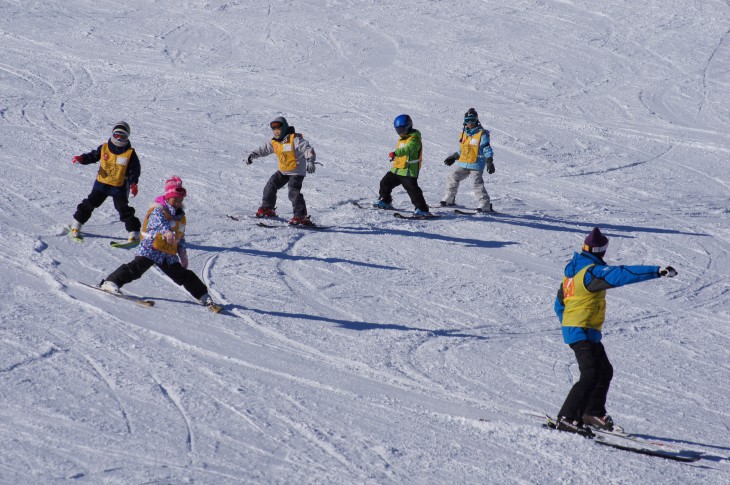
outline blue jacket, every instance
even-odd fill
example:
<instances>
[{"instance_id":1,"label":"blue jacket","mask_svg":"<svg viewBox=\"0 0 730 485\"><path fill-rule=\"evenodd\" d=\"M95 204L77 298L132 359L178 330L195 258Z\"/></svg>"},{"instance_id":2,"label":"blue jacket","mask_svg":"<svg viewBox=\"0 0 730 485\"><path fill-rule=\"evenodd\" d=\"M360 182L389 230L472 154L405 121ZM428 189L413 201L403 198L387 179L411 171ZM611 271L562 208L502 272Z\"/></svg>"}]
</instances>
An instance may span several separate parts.
<instances>
[{"instance_id":1,"label":"blue jacket","mask_svg":"<svg viewBox=\"0 0 730 485\"><path fill-rule=\"evenodd\" d=\"M478 156L475 163L471 163L457 162L460 167L471 170L482 171L485 169L487 158L493 158L493 151L490 145L490 132L482 127L480 123L477 126L471 129L466 129L465 132L467 135L472 136L480 130L483 130L479 146ZM458 153L461 154L461 149L459 148Z\"/></svg>"},{"instance_id":2,"label":"blue jacket","mask_svg":"<svg viewBox=\"0 0 730 485\"><path fill-rule=\"evenodd\" d=\"M111 197L120 197L129 198L129 185L138 183L139 177L141 173L141 168L139 160L135 149L130 159L126 174L126 183L118 188L95 180L95 182L92 190L102 192ZM102 145L100 145L97 149L81 155L82 159L81 164L84 165L100 162ZM110 151L117 155L123 153L131 147L129 143L122 147L118 147L112 143L111 138L107 143Z\"/></svg>"},{"instance_id":3,"label":"blue jacket","mask_svg":"<svg viewBox=\"0 0 730 485\"><path fill-rule=\"evenodd\" d=\"M564 272L565 277L569 278L573 277L585 267L591 265L596 265L586 271L584 278L584 285L588 291L594 293L608 289L653 279L659 277L659 266L609 266L599 257L588 252L574 253L573 259L566 266ZM600 342L603 334L598 330L579 327L571 327L563 326L562 331L564 342L569 345L584 340L588 340L592 342ZM554 305L554 309L561 323L565 307L564 302L563 287L561 283Z\"/></svg>"},{"instance_id":4,"label":"blue jacket","mask_svg":"<svg viewBox=\"0 0 730 485\"><path fill-rule=\"evenodd\" d=\"M164 214L162 205L158 205L149 216L147 226L146 237L143 238L136 250L136 255L145 257L153 261L158 264L163 264L170 265L179 262L179 255L185 254L186 250L185 239L184 235L178 243L178 255L167 254L154 248L153 245L155 237L159 232L171 230L170 224ZM172 217L173 220L179 221L184 216L184 210L181 208L177 210L164 201L165 208Z\"/></svg>"}]
</instances>

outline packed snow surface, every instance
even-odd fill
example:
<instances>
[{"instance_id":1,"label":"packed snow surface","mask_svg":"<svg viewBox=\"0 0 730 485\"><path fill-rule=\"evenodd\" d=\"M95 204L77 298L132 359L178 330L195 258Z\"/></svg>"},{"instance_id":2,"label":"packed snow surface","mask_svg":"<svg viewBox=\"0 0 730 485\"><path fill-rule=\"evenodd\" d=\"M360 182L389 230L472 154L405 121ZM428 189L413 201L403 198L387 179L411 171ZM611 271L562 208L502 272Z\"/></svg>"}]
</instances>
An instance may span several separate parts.
<instances>
[{"instance_id":1,"label":"packed snow surface","mask_svg":"<svg viewBox=\"0 0 730 485\"><path fill-rule=\"evenodd\" d=\"M531 0L486 2L403 0L218 1L0 0L0 482L5 483L670 483L730 483L730 259L730 36L728 2L692 0ZM680 274L609 291L604 343L615 370L608 410L628 431L705 454L699 462L686 464L599 447L580 437L548 431L524 411L556 413L579 372L552 308L564 265L595 225L611 239L606 260L612 264L673 265ZM62 235L78 204L90 192L98 165L74 166L70 159L106 141L116 121L127 120L142 166L139 195L130 200L141 218L173 173L185 180L190 265L228 312L213 315L156 269L123 289L156 301L150 309L82 287L76 281L95 284L134 255L108 245L127 236L110 199L92 215L82 245ZM429 204L438 206L450 169L441 162L457 149L463 113L472 106L491 133L497 173L485 177L497 216L459 216L437 207L438 221L401 221L388 212L355 207L375 200L397 139L391 120L400 113L409 113L424 139L422 186ZM309 213L329 231L258 227L253 217L265 183L277 166L273 156L244 165L245 155L271 137L268 122L281 114L313 144L321 164L303 185ZM466 180L456 200L463 209L475 207L471 180ZM394 191L397 209L414 209L402 188ZM283 189L276 211L288 220L292 209Z\"/></svg>"}]
</instances>

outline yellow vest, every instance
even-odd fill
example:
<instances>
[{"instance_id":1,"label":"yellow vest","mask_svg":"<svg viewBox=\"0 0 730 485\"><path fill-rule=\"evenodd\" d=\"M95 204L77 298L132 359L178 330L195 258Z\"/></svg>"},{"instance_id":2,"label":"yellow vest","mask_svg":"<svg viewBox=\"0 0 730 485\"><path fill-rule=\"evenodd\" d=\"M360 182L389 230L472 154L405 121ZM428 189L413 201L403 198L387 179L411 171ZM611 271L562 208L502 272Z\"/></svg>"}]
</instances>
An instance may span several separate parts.
<instances>
[{"instance_id":1,"label":"yellow vest","mask_svg":"<svg viewBox=\"0 0 730 485\"><path fill-rule=\"evenodd\" d=\"M286 139L280 142L280 141L273 139L272 144L274 152L278 158L279 162L279 170L283 172L293 171L297 168L296 156L294 148L294 140L295 134L290 134Z\"/></svg>"},{"instance_id":2,"label":"yellow vest","mask_svg":"<svg viewBox=\"0 0 730 485\"><path fill-rule=\"evenodd\" d=\"M176 241L171 244L167 243L161 233L157 233L153 242L153 248L168 254L177 255L178 251L178 241L183 237L186 225L186 218L185 214L179 221L174 221L171 215L163 205L162 209L164 215L170 224L171 230L176 234ZM143 237L147 230L149 218L152 213L158 206L152 206L146 214L143 224L142 231Z\"/></svg>"},{"instance_id":3,"label":"yellow vest","mask_svg":"<svg viewBox=\"0 0 730 485\"><path fill-rule=\"evenodd\" d=\"M572 278L568 278L564 277L562 282L565 309L563 315L562 326L589 328L601 331L603 323L605 319L605 311L606 305L605 298L606 290L594 293L589 292L586 288L584 282L584 277L587 270L596 265L589 265L581 270Z\"/></svg>"},{"instance_id":4,"label":"yellow vest","mask_svg":"<svg viewBox=\"0 0 730 485\"><path fill-rule=\"evenodd\" d=\"M119 187L125 184L125 180L126 172L129 162L134 151L131 147L121 154L117 155L111 152L108 147L108 143L103 143L101 151L100 167L97 178L99 182L116 187Z\"/></svg>"},{"instance_id":5,"label":"yellow vest","mask_svg":"<svg viewBox=\"0 0 730 485\"><path fill-rule=\"evenodd\" d=\"M468 135L463 131L460 141L461 154L458 161L464 163L475 163L478 157L480 140L483 130L479 130L478 132L471 136Z\"/></svg>"},{"instance_id":6,"label":"yellow vest","mask_svg":"<svg viewBox=\"0 0 730 485\"><path fill-rule=\"evenodd\" d=\"M393 161L393 169L403 169L408 167L409 163L413 163L418 162L419 170L421 165L422 159L422 148L420 149L418 159L414 160L408 160L407 155L400 156L396 156ZM400 138L399 139L396 146L396 150L408 144L413 135L410 135L404 139Z\"/></svg>"}]
</instances>

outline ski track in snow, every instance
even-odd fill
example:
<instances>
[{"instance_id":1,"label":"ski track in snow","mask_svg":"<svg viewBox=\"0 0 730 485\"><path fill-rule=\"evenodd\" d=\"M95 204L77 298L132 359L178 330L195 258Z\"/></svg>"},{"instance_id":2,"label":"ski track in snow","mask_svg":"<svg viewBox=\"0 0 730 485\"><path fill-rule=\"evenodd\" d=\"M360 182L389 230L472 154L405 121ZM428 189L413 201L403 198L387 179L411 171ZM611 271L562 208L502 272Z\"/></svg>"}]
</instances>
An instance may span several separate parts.
<instances>
[{"instance_id":1,"label":"ski track in snow","mask_svg":"<svg viewBox=\"0 0 730 485\"><path fill-rule=\"evenodd\" d=\"M45 1L5 4L0 22L0 181L0 316L1 436L0 483L37 483L66 480L115 483L585 483L599 476L616 483L726 483L730 481L729 340L730 307L729 116L725 108L730 88L727 4L699 2L534 1L490 4L326 0L300 3L183 2L174 9L135 0L126 4ZM608 409L628 431L706 454L690 466L598 447L581 438L544 431L521 411L555 413L579 372L570 349L563 344L552 306L563 266L595 224L610 237L609 263L675 265L680 276L609 291L604 343L615 369ZM90 191L98 167L71 165L72 156L97 148L117 119L128 120L142 165L139 196L130 200L140 217L171 174L181 175L187 190L189 263L227 310L214 316L155 269L124 290L156 301L155 308L143 308L78 285L96 283L135 254L108 246L126 235L110 200L94 212L81 245L63 235L76 206ZM407 111L424 137L424 170L419 182L430 205L439 203L449 171L440 161L456 149L462 113L473 105L492 134L497 172L484 178L499 215L469 217L436 207L443 217L434 221L398 221L390 211L361 210L351 203L374 201L395 140L391 119ZM251 217L232 222L224 214L253 214L276 163L273 157L242 163L245 154L268 139L270 118L282 114L314 145L320 164L303 186L312 218L329 231L257 227ZM456 199L462 208L474 207L471 180L465 180ZM279 193L277 213L288 220L292 210L284 190ZM410 210L409 198L400 187L394 191L396 208Z\"/></svg>"}]
</instances>

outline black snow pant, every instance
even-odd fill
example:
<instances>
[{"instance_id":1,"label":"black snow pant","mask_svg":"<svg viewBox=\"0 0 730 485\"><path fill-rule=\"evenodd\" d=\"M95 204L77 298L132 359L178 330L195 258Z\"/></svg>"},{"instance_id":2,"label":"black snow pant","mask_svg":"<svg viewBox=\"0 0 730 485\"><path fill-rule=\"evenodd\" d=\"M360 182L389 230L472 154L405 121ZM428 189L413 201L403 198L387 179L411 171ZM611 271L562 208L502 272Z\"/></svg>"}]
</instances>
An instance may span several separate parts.
<instances>
[{"instance_id":1,"label":"black snow pant","mask_svg":"<svg viewBox=\"0 0 730 485\"><path fill-rule=\"evenodd\" d=\"M182 267L181 263L177 262L173 264L158 264L158 267L170 278L177 284L184 287L194 298L199 299L209 291L205 285L193 271ZM105 280L116 284L120 287L139 278L156 263L152 259L141 256L136 256L133 261L122 265L109 275Z\"/></svg>"},{"instance_id":2,"label":"black snow pant","mask_svg":"<svg viewBox=\"0 0 730 485\"><path fill-rule=\"evenodd\" d=\"M293 207L294 216L307 216L307 210L304 197L301 193L304 177L301 175L285 175L278 170L270 178L264 188L263 194L262 207L274 209L276 205L277 191L288 184L288 197Z\"/></svg>"},{"instance_id":3,"label":"black snow pant","mask_svg":"<svg viewBox=\"0 0 730 485\"><path fill-rule=\"evenodd\" d=\"M130 206L128 197L121 196L119 197L113 197L114 206L119 214L120 219L125 225L127 232L140 231L142 222L135 216L135 209ZM101 191L93 190L89 196L79 204L73 218L80 223L84 224L89 220L94 210L102 205L103 202L107 199L108 195Z\"/></svg>"},{"instance_id":4,"label":"black snow pant","mask_svg":"<svg viewBox=\"0 0 730 485\"><path fill-rule=\"evenodd\" d=\"M607 357L604 346L601 342L592 342L585 340L570 345L574 352L579 366L580 378L572 387L558 415L581 421L583 414L602 417L606 415L605 405L609 388L613 375L613 368Z\"/></svg>"},{"instance_id":5,"label":"black snow pant","mask_svg":"<svg viewBox=\"0 0 730 485\"><path fill-rule=\"evenodd\" d=\"M391 172L387 172L380 182L379 199L387 203L392 203L391 191L397 186L402 185L408 194L412 203L416 208L426 212L429 212L429 207L425 200L423 193L417 182L417 178L406 176L397 175Z\"/></svg>"}]
</instances>

